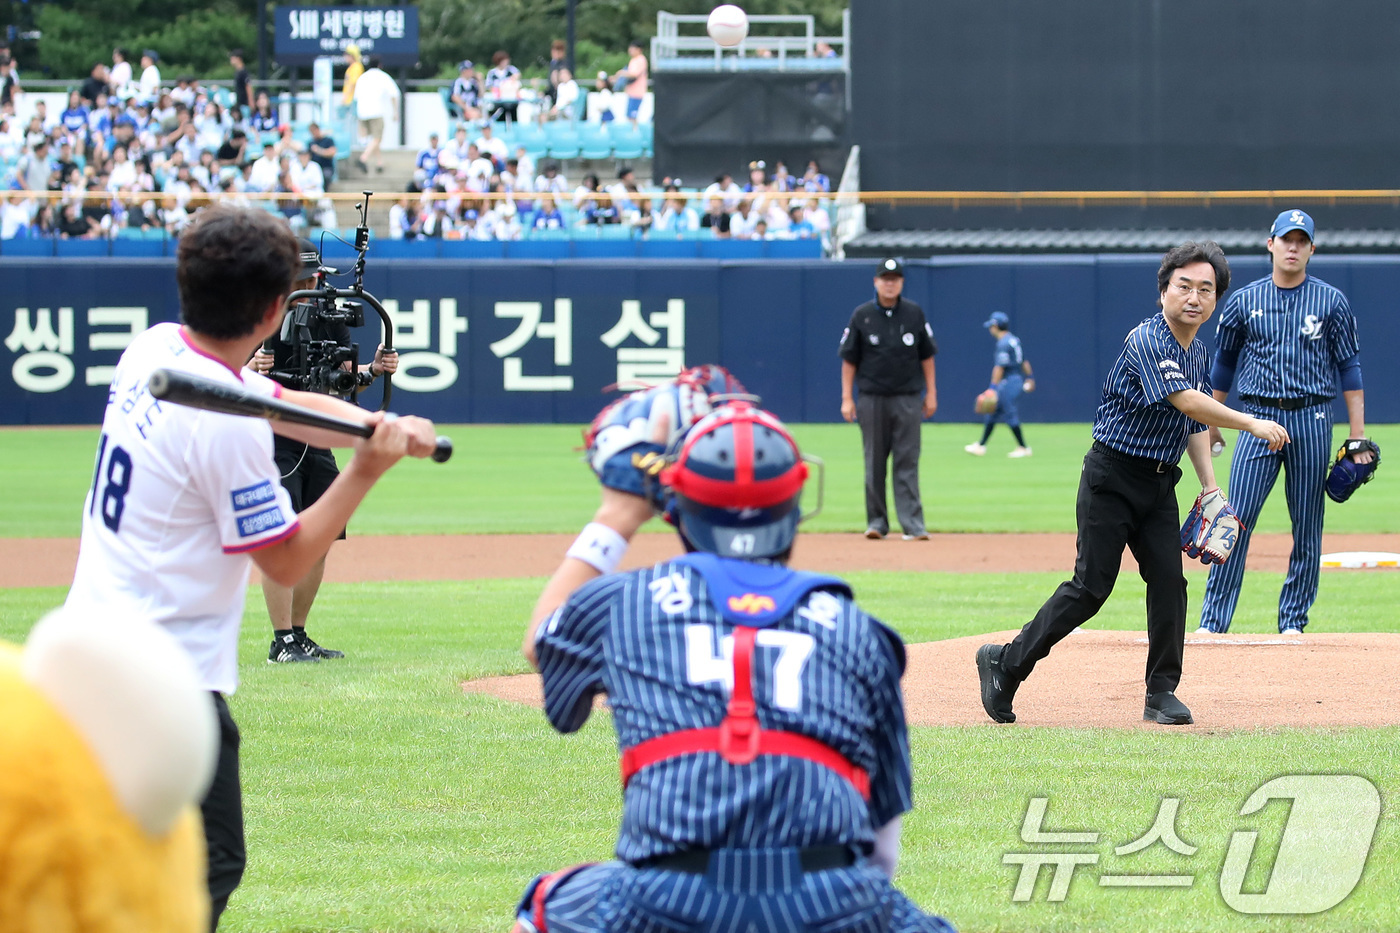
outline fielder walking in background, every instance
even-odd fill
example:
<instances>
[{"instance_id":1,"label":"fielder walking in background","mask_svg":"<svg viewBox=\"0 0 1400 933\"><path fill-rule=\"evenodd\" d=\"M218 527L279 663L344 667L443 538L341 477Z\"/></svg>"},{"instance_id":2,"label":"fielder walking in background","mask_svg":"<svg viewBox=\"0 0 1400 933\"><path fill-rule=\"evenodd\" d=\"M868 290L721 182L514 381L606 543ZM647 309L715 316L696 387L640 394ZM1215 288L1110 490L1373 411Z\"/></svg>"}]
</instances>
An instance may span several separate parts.
<instances>
[{"instance_id":1,"label":"fielder walking in background","mask_svg":"<svg viewBox=\"0 0 1400 933\"><path fill-rule=\"evenodd\" d=\"M874 280L876 298L856 308L841 338L842 418L859 423L863 443L865 472L866 537L877 541L890 533L885 482L887 461L892 460L895 505L904 540L927 540L918 476L922 420L932 416L937 410L934 357L937 348L923 309L902 297L905 271L901 262L892 258L882 261ZM852 394L858 387L859 400Z\"/></svg>"},{"instance_id":2,"label":"fielder walking in background","mask_svg":"<svg viewBox=\"0 0 1400 933\"><path fill-rule=\"evenodd\" d=\"M997 422L1004 422L1015 436L1017 445L1007 456L1011 458L1031 457L1032 449L1025 443L1019 416L1018 401L1023 392L1034 392L1035 385L1031 366L1024 356L1020 341L1009 329L1009 317L1003 312L993 312L984 325L996 341L993 367L988 391L995 394L996 409L987 414L980 441L963 447L965 451L976 456L985 456L987 443Z\"/></svg>"},{"instance_id":3,"label":"fielder walking in background","mask_svg":"<svg viewBox=\"0 0 1400 933\"><path fill-rule=\"evenodd\" d=\"M217 206L205 209L180 238L176 265L182 324L160 323L136 337L118 361L102 426L92 486L86 499L76 574L65 605L93 619L118 611L165 626L194 661L202 687L210 692L220 721L220 750L213 783L201 805L207 851L212 928L241 879L246 861L239 769L240 734L225 699L238 685L238 642L251 563L282 586L291 587L320 560L376 480L405 454L426 458L436 448L432 422L410 416L391 421L327 396L285 390L262 375L240 368L260 344L280 327L286 299L302 265L296 239L282 220L261 210ZM176 370L374 426L373 437L354 441L355 456L319 501L298 516L271 457L273 429L268 422L156 401L147 390L150 373L157 368ZM349 436L278 421L275 432L318 446L348 446Z\"/></svg>"},{"instance_id":4,"label":"fielder walking in background","mask_svg":"<svg viewBox=\"0 0 1400 933\"><path fill-rule=\"evenodd\" d=\"M835 578L788 570L807 469L791 436L777 419L745 402L729 402L694 424L660 475L687 555L647 569L614 573L634 534L654 513L647 499L604 486L600 508L543 590L525 638L524 653L541 672L546 716L561 733L582 728L599 693L607 695L622 755L623 811L615 861L542 875L529 885L518 909L516 933L646 930L804 932L820 930L952 933L947 921L924 914L893 886L902 814L912 807L910 754L900 684L906 656L899 635L856 607L849 586Z\"/></svg>"},{"instance_id":5,"label":"fielder walking in background","mask_svg":"<svg viewBox=\"0 0 1400 933\"><path fill-rule=\"evenodd\" d=\"M1299 209L1279 213L1266 244L1272 259L1272 273L1238 290L1227 303L1217 326L1217 349L1211 376L1214 398L1224 401L1238 372L1238 394L1245 411L1283 423L1294 443L1279 451L1249 436L1241 436L1230 467L1229 496L1244 525L1235 559L1210 570L1198 632L1228 632L1242 587L1250 532L1282 468L1294 543L1280 597L1276 624L1281 634L1302 634L1319 585L1326 484L1333 427L1331 404L1340 382L1346 405L1351 439L1365 439L1364 396L1356 320L1342 291L1306 273L1314 249L1314 220ZM1358 463L1369 463L1374 455L1367 450L1353 455ZM1224 446L1219 428L1211 428L1212 442Z\"/></svg>"},{"instance_id":6,"label":"fielder walking in background","mask_svg":"<svg viewBox=\"0 0 1400 933\"><path fill-rule=\"evenodd\" d=\"M976 654L984 710L996 722L1015 722L1012 701L1017 688L1053 646L1098 612L1114 587L1125 547L1131 549L1145 583L1148 644L1144 719L1164 724L1189 724L1194 718L1175 694L1182 670L1187 602L1176 486L1182 474L1177 464L1187 452L1206 495L1223 505L1214 476L1205 425L1214 424L1248 431L1274 451L1288 442L1288 432L1279 424L1230 409L1209 395L1208 351L1195 334L1214 312L1218 294L1228 289L1230 274L1223 252L1214 242L1188 242L1166 253L1157 274L1161 311L1131 331L1107 378L1093 428L1094 444L1085 459L1077 499L1078 550L1073 579L1062 584L1009 645L983 645Z\"/></svg>"}]
</instances>

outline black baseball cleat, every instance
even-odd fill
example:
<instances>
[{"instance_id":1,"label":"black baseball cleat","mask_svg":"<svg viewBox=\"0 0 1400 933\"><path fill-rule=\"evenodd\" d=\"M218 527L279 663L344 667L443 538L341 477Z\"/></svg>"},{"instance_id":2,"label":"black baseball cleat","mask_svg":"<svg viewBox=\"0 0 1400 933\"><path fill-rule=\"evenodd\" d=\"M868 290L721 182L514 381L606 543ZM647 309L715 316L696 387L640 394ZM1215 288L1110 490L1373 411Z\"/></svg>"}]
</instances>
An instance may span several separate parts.
<instances>
[{"instance_id":1,"label":"black baseball cleat","mask_svg":"<svg viewBox=\"0 0 1400 933\"><path fill-rule=\"evenodd\" d=\"M271 643L268 659L269 664L282 663L318 662L320 658L312 655L304 649L294 633L275 638Z\"/></svg>"},{"instance_id":2,"label":"black baseball cleat","mask_svg":"<svg viewBox=\"0 0 1400 933\"><path fill-rule=\"evenodd\" d=\"M1147 694L1143 717L1144 721L1151 721L1161 724L1177 725L1193 723L1193 718L1189 709L1170 691L1151 694Z\"/></svg>"},{"instance_id":3,"label":"black baseball cleat","mask_svg":"<svg viewBox=\"0 0 1400 933\"><path fill-rule=\"evenodd\" d=\"M982 703L987 714L997 723L1014 723L1016 718L1012 708L1012 701L1020 682L1007 675L1001 665L1001 656L1004 650L1003 645L987 644L977 650L976 660L981 687Z\"/></svg>"},{"instance_id":4,"label":"black baseball cleat","mask_svg":"<svg viewBox=\"0 0 1400 933\"><path fill-rule=\"evenodd\" d=\"M339 650L324 648L317 643L306 634L304 630L297 630L295 636L300 646L305 653L316 659L340 659L345 657L345 652Z\"/></svg>"}]
</instances>

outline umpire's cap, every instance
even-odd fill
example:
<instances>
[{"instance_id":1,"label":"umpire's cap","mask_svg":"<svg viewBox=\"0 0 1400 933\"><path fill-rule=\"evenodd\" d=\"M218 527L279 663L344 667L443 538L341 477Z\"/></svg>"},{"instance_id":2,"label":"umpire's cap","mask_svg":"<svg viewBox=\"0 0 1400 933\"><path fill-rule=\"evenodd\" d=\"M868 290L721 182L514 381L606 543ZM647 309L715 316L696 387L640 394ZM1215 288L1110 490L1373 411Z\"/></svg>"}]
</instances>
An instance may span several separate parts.
<instances>
[{"instance_id":1,"label":"umpire's cap","mask_svg":"<svg viewBox=\"0 0 1400 933\"><path fill-rule=\"evenodd\" d=\"M763 559L780 558L790 550L802 517L798 502L809 471L786 427L776 417L743 401L732 401L721 406L691 427L674 462L661 473L661 482L676 495L676 526L689 548L730 558Z\"/></svg>"},{"instance_id":2,"label":"umpire's cap","mask_svg":"<svg viewBox=\"0 0 1400 933\"><path fill-rule=\"evenodd\" d=\"M891 276L904 277L904 266L902 261L897 258L891 257L883 260L877 272L877 276Z\"/></svg>"},{"instance_id":3,"label":"umpire's cap","mask_svg":"<svg viewBox=\"0 0 1400 933\"><path fill-rule=\"evenodd\" d=\"M1271 229L1270 237L1280 237L1294 230L1302 230L1312 242L1314 239L1314 221L1307 213L1296 209L1282 211L1275 220Z\"/></svg>"},{"instance_id":4,"label":"umpire's cap","mask_svg":"<svg viewBox=\"0 0 1400 933\"><path fill-rule=\"evenodd\" d=\"M298 237L298 247L302 265L298 279L310 278L319 274L321 269L321 257L314 243L305 237Z\"/></svg>"}]
</instances>

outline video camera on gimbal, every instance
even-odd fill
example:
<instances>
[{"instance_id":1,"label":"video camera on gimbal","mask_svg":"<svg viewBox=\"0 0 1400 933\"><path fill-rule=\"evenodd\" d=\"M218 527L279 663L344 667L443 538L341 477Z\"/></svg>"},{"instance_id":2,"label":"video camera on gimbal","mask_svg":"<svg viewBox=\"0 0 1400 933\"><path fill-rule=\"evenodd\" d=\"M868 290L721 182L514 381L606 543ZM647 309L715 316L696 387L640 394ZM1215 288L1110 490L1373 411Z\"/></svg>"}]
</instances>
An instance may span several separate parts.
<instances>
[{"instance_id":1,"label":"video camera on gimbal","mask_svg":"<svg viewBox=\"0 0 1400 933\"><path fill-rule=\"evenodd\" d=\"M362 326L365 320L364 305L368 304L382 319L382 344L386 351L392 349L393 326L388 314L377 298L363 288L365 261L369 243L368 206L372 192L364 191L364 201L357 207L359 218L354 247L358 255L352 270L354 281L349 287L336 287L327 277L340 274L338 270L322 265L319 271L323 284L317 288L294 291L288 297L288 309L280 335L282 342L292 347L293 355L289 369L273 371L270 376L291 389L344 396L358 387L370 385L376 377L357 371L359 348L357 343L342 344L335 340L313 338L313 326L340 324L353 328ZM391 376L385 372L383 398L379 410L388 409L392 391ZM270 339L264 349L273 350Z\"/></svg>"}]
</instances>

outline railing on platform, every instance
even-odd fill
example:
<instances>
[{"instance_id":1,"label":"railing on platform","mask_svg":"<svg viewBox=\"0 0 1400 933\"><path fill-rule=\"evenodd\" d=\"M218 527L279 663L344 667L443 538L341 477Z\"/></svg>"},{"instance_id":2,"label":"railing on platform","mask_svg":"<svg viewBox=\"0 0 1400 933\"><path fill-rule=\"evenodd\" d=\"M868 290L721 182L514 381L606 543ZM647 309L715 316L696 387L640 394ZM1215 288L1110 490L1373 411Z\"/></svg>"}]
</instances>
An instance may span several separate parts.
<instances>
[{"instance_id":1,"label":"railing on platform","mask_svg":"<svg viewBox=\"0 0 1400 933\"><path fill-rule=\"evenodd\" d=\"M651 68L661 70L740 70L770 68L777 70L819 70L849 72L849 10L843 11L843 31L841 36L817 36L813 15L749 15L750 34L733 50L723 49L706 34L707 16L657 12L657 34L651 41ZM829 46L834 55L820 58L817 49L819 42Z\"/></svg>"}]
</instances>

